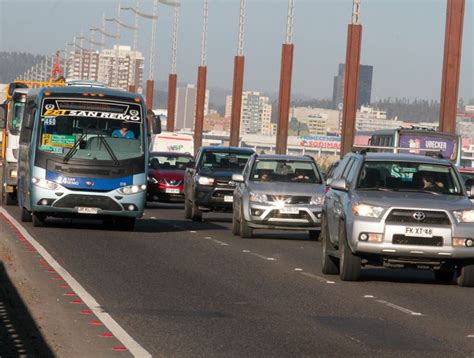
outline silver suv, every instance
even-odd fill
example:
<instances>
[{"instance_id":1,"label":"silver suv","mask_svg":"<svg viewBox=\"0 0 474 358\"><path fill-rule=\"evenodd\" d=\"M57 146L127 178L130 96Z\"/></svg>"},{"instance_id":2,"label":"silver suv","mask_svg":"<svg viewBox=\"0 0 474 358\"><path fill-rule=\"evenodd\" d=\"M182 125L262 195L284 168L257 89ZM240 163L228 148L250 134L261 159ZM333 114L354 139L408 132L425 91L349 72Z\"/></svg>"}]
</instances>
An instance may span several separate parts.
<instances>
[{"instance_id":1,"label":"silver suv","mask_svg":"<svg viewBox=\"0 0 474 358\"><path fill-rule=\"evenodd\" d=\"M322 225L323 256L322 271L326 274L340 274L341 280L354 281L359 279L362 265L381 265L394 268L405 267L434 270L435 278L442 281L451 281L455 275L460 286L474 286L474 206L468 198L474 195L474 188L464 188L459 172L450 161L422 156L397 154L375 153L360 154L350 153L345 157L336 170L327 193L323 210Z\"/></svg>"},{"instance_id":2,"label":"silver suv","mask_svg":"<svg viewBox=\"0 0 474 358\"><path fill-rule=\"evenodd\" d=\"M317 240L319 236L322 205L324 198L324 186L321 174L313 158L306 156L268 155L260 155L254 154L249 160L242 174L234 174L232 179L238 184L234 192L232 231L234 235L240 235L244 238L252 237L254 229L303 230L308 232L311 240Z\"/></svg>"}]
</instances>

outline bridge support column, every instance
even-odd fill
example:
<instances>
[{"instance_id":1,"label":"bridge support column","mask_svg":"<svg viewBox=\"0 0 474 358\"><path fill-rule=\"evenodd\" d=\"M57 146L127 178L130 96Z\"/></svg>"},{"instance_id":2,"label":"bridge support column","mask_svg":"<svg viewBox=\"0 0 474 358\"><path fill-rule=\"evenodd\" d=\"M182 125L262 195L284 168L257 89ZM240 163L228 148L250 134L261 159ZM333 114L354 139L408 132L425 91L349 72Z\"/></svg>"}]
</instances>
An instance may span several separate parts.
<instances>
[{"instance_id":1,"label":"bridge support column","mask_svg":"<svg viewBox=\"0 0 474 358\"><path fill-rule=\"evenodd\" d=\"M291 96L291 87L293 63L294 44L290 43L285 43L282 47L282 51L281 70L280 79L278 117L276 144L276 154L286 154L287 150L288 132L288 127Z\"/></svg>"},{"instance_id":2,"label":"bridge support column","mask_svg":"<svg viewBox=\"0 0 474 358\"><path fill-rule=\"evenodd\" d=\"M230 146L238 146L240 137L241 112L242 104L242 97L244 76L244 72L245 56L235 56L234 63L233 91L232 96L232 109L231 116L230 139Z\"/></svg>"},{"instance_id":3,"label":"bridge support column","mask_svg":"<svg viewBox=\"0 0 474 358\"><path fill-rule=\"evenodd\" d=\"M175 118L176 102L177 80L177 74L173 74L175 73L169 75L168 91L168 102L167 125L167 131L172 132L174 132L175 128Z\"/></svg>"},{"instance_id":4,"label":"bridge support column","mask_svg":"<svg viewBox=\"0 0 474 358\"><path fill-rule=\"evenodd\" d=\"M358 92L359 72L362 34L362 25L358 24L349 24L348 29L345 70L344 75L344 95L342 116L341 141L341 149L340 154L341 158L346 154L351 151L354 143L355 128L356 120Z\"/></svg>"},{"instance_id":5,"label":"bridge support column","mask_svg":"<svg viewBox=\"0 0 474 358\"><path fill-rule=\"evenodd\" d=\"M195 155L202 145L203 125L204 120L205 98L206 91L207 71L207 66L199 66L198 69L197 87L196 100L195 129L194 127L194 141Z\"/></svg>"},{"instance_id":6,"label":"bridge support column","mask_svg":"<svg viewBox=\"0 0 474 358\"><path fill-rule=\"evenodd\" d=\"M447 9L445 35L444 58L443 65L441 94L440 105L440 118L439 123L440 130L452 133L456 133L456 120L461 61L462 41L465 4L465 0L447 0Z\"/></svg>"},{"instance_id":7,"label":"bridge support column","mask_svg":"<svg viewBox=\"0 0 474 358\"><path fill-rule=\"evenodd\" d=\"M154 85L154 80L147 80L146 85L146 105L148 109L153 109L153 103Z\"/></svg>"}]
</instances>

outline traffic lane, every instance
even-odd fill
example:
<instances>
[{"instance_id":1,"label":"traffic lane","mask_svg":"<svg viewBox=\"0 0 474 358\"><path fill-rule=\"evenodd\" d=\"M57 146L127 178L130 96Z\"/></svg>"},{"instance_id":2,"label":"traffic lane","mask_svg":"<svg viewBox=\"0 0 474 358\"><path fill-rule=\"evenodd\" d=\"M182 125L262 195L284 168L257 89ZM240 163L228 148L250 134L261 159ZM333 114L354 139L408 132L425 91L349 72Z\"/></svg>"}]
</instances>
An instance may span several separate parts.
<instances>
[{"instance_id":1,"label":"traffic lane","mask_svg":"<svg viewBox=\"0 0 474 358\"><path fill-rule=\"evenodd\" d=\"M414 352L421 354L426 351L460 353L446 341L442 343L428 336L411 330L409 325L382 318L386 312L380 308L369 308L360 300L348 301L346 297L335 296L328 286L302 278L270 261L244 253L230 245L224 246L208 239L205 232L178 231L169 233L168 226L157 220L139 220L138 225L139 232L131 233L87 229L91 225L77 224L71 229L59 227L36 229L27 224L28 230L51 252L56 251L65 266L121 325L149 350L156 354L179 356L266 355L292 356L297 355ZM143 226L153 223L157 233L147 232Z\"/></svg>"},{"instance_id":2,"label":"traffic lane","mask_svg":"<svg viewBox=\"0 0 474 358\"><path fill-rule=\"evenodd\" d=\"M363 270L362 281L355 283L341 282L337 276L326 276L321 273L321 247L319 243L309 241L307 234L302 233L279 231L272 232L259 230L255 232L255 238L248 240L243 240L239 237L235 237L229 232L221 231L214 233L214 238L230 243L237 244L240 249L249 251L254 254L277 260L286 266L288 270L293 269L307 270L317 274L319 280L335 281L346 287L342 289L351 295L355 293L362 297L373 300L370 304L383 304L409 314L423 313L429 318L422 321L421 328L444 327L453 327L447 334L464 346L472 350L474 346L474 340L469 338L474 334L474 326L471 319L474 315L472 300L471 288L459 288L454 281L449 284L445 284L435 281L432 271L389 269L370 267ZM212 222L216 219L220 222L229 221L229 215L212 213L206 216L206 222ZM437 335L445 336L444 330L437 330ZM176 212L172 214L179 217L180 213Z\"/></svg>"}]
</instances>

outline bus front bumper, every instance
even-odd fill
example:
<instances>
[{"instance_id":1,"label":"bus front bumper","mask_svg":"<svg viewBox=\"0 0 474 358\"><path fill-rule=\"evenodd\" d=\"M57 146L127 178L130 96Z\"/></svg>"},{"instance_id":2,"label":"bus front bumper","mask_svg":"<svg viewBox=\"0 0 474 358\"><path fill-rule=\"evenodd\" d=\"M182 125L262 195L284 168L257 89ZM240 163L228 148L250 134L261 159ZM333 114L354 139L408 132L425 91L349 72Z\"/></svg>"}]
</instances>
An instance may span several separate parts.
<instances>
[{"instance_id":1,"label":"bus front bumper","mask_svg":"<svg viewBox=\"0 0 474 358\"><path fill-rule=\"evenodd\" d=\"M36 212L42 212L54 216L73 216L77 215L94 216L105 216L142 217L145 203L146 195L145 191L134 194L124 195L119 193L115 190L108 192L100 192L72 191L64 188L60 191L55 191L34 187L31 193L31 211Z\"/></svg>"}]
</instances>

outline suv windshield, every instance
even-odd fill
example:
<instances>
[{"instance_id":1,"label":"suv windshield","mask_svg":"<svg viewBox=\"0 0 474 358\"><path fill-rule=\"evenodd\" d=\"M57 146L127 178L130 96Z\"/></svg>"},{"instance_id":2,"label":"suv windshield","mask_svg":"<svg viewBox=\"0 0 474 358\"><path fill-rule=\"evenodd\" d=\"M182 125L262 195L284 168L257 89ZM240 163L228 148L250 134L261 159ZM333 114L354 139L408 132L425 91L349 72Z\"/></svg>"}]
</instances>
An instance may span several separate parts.
<instances>
[{"instance_id":1,"label":"suv windshield","mask_svg":"<svg viewBox=\"0 0 474 358\"><path fill-rule=\"evenodd\" d=\"M277 160L257 160L254 165L250 178L251 181L258 182L285 182L308 183L321 183L321 179L314 163L307 161Z\"/></svg>"},{"instance_id":2,"label":"suv windshield","mask_svg":"<svg viewBox=\"0 0 474 358\"><path fill-rule=\"evenodd\" d=\"M404 162L375 162L369 161L364 163L358 181L357 188L363 190L377 189L384 190L406 191L427 192L452 195L462 195L462 189L458 178L453 168L449 166L424 163Z\"/></svg>"},{"instance_id":3,"label":"suv windshield","mask_svg":"<svg viewBox=\"0 0 474 358\"><path fill-rule=\"evenodd\" d=\"M192 157L188 156L173 156L159 155L155 155L150 158L150 169L179 170L185 170L188 164L192 161Z\"/></svg>"},{"instance_id":4,"label":"suv windshield","mask_svg":"<svg viewBox=\"0 0 474 358\"><path fill-rule=\"evenodd\" d=\"M203 169L216 170L242 171L252 153L221 152L204 152L201 162L201 166Z\"/></svg>"}]
</instances>

